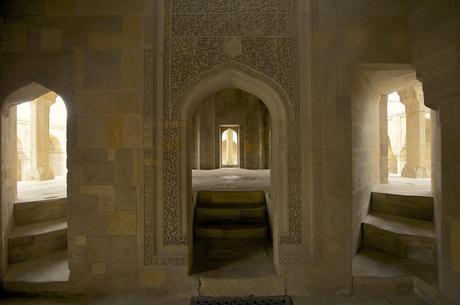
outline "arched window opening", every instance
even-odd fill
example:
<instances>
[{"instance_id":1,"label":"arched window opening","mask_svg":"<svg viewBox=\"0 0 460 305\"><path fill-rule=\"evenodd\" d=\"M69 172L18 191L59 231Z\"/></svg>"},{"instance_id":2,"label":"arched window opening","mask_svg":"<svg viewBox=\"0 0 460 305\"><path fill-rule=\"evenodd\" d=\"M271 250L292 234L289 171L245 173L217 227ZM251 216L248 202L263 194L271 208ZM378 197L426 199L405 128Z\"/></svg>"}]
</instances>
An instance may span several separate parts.
<instances>
[{"instance_id":1,"label":"arched window opening","mask_svg":"<svg viewBox=\"0 0 460 305\"><path fill-rule=\"evenodd\" d=\"M66 161L66 137L67 111L64 102L60 96L53 92L49 92L33 100L24 102L16 106L16 129L18 141L17 152L18 171L17 180L17 202L37 201L42 200L54 199L66 197L66 176L67 172Z\"/></svg>"},{"instance_id":2,"label":"arched window opening","mask_svg":"<svg viewBox=\"0 0 460 305\"><path fill-rule=\"evenodd\" d=\"M238 131L237 133L238 128L237 126L233 127L229 127L221 126L221 167L237 167L238 165L239 154L238 153Z\"/></svg>"},{"instance_id":3,"label":"arched window opening","mask_svg":"<svg viewBox=\"0 0 460 305\"><path fill-rule=\"evenodd\" d=\"M431 172L431 118L430 109L424 105L422 85L392 93L388 95L387 113L388 117L388 170L390 180L405 178L423 180L410 180L414 183L429 183Z\"/></svg>"}]
</instances>

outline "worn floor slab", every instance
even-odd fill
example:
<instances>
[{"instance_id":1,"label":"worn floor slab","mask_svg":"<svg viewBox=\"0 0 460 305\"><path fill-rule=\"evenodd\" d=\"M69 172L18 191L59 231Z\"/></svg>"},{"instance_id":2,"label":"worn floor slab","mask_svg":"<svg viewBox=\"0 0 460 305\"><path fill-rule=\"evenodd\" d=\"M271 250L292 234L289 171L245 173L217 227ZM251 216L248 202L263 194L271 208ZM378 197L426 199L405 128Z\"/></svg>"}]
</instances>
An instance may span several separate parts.
<instances>
[{"instance_id":1,"label":"worn floor slab","mask_svg":"<svg viewBox=\"0 0 460 305\"><path fill-rule=\"evenodd\" d=\"M125 295L121 296L78 297L20 297L0 298L0 305L94 305L186 305L190 305L190 298L156 298L151 296L135 295ZM356 296L345 296L341 295L323 296L292 297L295 305L427 305L427 303L412 292L396 292L383 294Z\"/></svg>"}]
</instances>

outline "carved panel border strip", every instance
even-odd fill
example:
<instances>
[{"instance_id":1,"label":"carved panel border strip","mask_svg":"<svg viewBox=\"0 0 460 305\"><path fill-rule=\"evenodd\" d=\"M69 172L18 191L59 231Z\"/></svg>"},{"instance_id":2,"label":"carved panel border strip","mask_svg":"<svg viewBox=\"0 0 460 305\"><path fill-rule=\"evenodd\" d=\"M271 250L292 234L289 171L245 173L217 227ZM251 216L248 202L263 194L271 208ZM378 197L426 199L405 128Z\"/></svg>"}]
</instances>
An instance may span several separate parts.
<instances>
[{"instance_id":1,"label":"carved panel border strip","mask_svg":"<svg viewBox=\"0 0 460 305\"><path fill-rule=\"evenodd\" d=\"M149 265L153 263L153 258L155 251L154 241L155 243L154 212L155 207L154 200L154 181L153 152L154 130L153 124L154 122L154 55L153 48L154 26L154 2L151 0L145 0L145 11L144 62L144 74L143 113L143 188L144 196L143 200L144 210L144 237L144 265Z\"/></svg>"}]
</instances>

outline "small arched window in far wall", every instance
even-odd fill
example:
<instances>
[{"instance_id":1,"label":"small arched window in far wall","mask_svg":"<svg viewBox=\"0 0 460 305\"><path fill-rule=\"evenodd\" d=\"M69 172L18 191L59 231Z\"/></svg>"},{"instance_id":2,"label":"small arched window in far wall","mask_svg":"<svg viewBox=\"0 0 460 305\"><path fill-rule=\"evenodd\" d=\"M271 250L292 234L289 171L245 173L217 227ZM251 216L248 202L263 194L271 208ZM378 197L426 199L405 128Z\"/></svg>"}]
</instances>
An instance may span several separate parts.
<instances>
[{"instance_id":1,"label":"small arched window in far wall","mask_svg":"<svg viewBox=\"0 0 460 305\"><path fill-rule=\"evenodd\" d=\"M237 167L239 158L238 157L238 150L239 152L238 145L238 127L221 127L221 163L222 167Z\"/></svg>"}]
</instances>

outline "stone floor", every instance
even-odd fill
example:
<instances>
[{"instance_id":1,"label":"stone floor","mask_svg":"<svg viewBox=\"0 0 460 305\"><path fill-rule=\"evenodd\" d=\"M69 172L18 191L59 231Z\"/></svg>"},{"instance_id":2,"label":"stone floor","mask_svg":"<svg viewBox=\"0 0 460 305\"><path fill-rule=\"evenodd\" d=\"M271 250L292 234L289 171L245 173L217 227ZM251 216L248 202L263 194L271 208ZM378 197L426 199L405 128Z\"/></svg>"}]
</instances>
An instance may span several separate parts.
<instances>
[{"instance_id":1,"label":"stone floor","mask_svg":"<svg viewBox=\"0 0 460 305\"><path fill-rule=\"evenodd\" d=\"M265 190L267 193L270 189L270 170L251 170L236 168L222 168L224 169L206 170L193 170L192 175L192 181L193 191L204 190L256 190Z\"/></svg>"},{"instance_id":2,"label":"stone floor","mask_svg":"<svg viewBox=\"0 0 460 305\"><path fill-rule=\"evenodd\" d=\"M250 170L235 168L224 168L226 169L204 170L194 170L192 173L192 183L194 191L201 190L260 190L270 191L270 170ZM66 183L65 176L60 176L53 180L41 181L22 181L18 182L18 202L36 201L66 197ZM431 195L431 179L427 178L414 179L401 177L396 175L390 175L389 180L389 184L377 186L374 190L383 192L398 193L409 195Z\"/></svg>"},{"instance_id":3,"label":"stone floor","mask_svg":"<svg viewBox=\"0 0 460 305\"><path fill-rule=\"evenodd\" d=\"M273 264L272 246L270 241L266 240L224 239L213 239L196 243L195 247L202 247L204 252L196 266L195 272L200 274L201 277L208 278L242 278L246 277L253 278L271 276L276 274Z\"/></svg>"},{"instance_id":4,"label":"stone floor","mask_svg":"<svg viewBox=\"0 0 460 305\"><path fill-rule=\"evenodd\" d=\"M414 275L424 281L429 285L437 289L438 281L436 277L436 267L431 265L423 264L417 262L409 259L404 259L382 252L370 249L363 249L354 257L353 264L353 277L367 277L385 279L393 279L402 278Z\"/></svg>"},{"instance_id":5,"label":"stone floor","mask_svg":"<svg viewBox=\"0 0 460 305\"><path fill-rule=\"evenodd\" d=\"M10 265L8 271L4 280L10 282L42 283L59 282L65 282L69 280L70 271L69 270L66 251L61 251L50 255L37 258Z\"/></svg>"},{"instance_id":6,"label":"stone floor","mask_svg":"<svg viewBox=\"0 0 460 305\"><path fill-rule=\"evenodd\" d=\"M59 176L52 180L38 181L19 181L17 184L17 202L41 201L46 200L52 199L65 198L67 193L66 176Z\"/></svg>"},{"instance_id":7,"label":"stone floor","mask_svg":"<svg viewBox=\"0 0 460 305\"><path fill-rule=\"evenodd\" d=\"M3 305L158 305L190 305L190 298L172 298L168 299L164 298L157 298L146 295L120 295L118 296L80 297L8 297L0 297L0 304ZM380 294L369 294L353 296L334 295L328 296L293 297L294 304L297 305L426 305L429 304L411 292L389 292Z\"/></svg>"},{"instance_id":8,"label":"stone floor","mask_svg":"<svg viewBox=\"0 0 460 305\"><path fill-rule=\"evenodd\" d=\"M373 188L373 191L383 193L397 194L401 195L420 196L432 196L431 183L431 178L407 178L396 175L390 174L388 184L381 184Z\"/></svg>"},{"instance_id":9,"label":"stone floor","mask_svg":"<svg viewBox=\"0 0 460 305\"><path fill-rule=\"evenodd\" d=\"M194 191L201 190L262 190L269 191L270 187L270 170L250 170L235 168L224 168L226 169L206 170L194 170L192 181ZM22 181L18 182L18 197L17 202L22 202L37 201L61 198L66 198L66 176L60 176L53 180L39 181Z\"/></svg>"}]
</instances>

